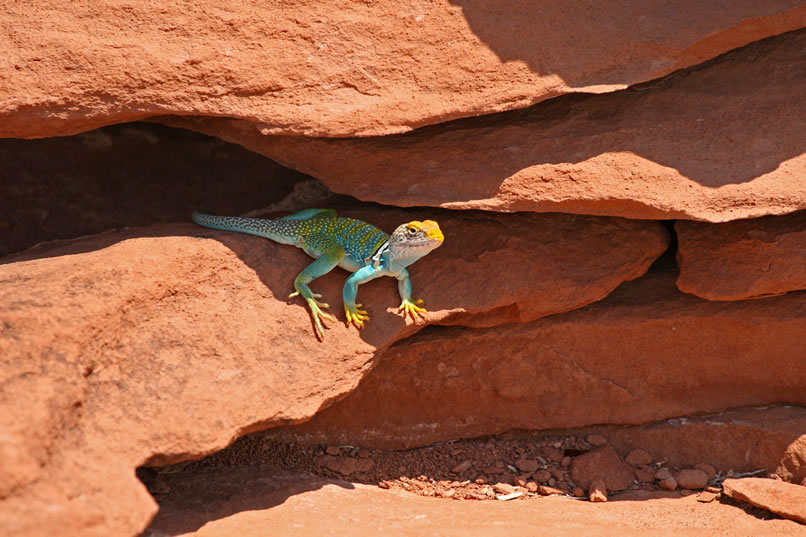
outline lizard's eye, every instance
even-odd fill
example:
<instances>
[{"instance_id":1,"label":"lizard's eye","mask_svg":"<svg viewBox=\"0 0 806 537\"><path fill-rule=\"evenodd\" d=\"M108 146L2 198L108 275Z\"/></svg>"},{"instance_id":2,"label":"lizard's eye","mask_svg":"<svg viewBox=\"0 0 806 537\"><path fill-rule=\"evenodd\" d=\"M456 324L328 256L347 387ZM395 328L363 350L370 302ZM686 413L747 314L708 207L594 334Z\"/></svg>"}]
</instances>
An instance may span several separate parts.
<instances>
[{"instance_id":1,"label":"lizard's eye","mask_svg":"<svg viewBox=\"0 0 806 537\"><path fill-rule=\"evenodd\" d=\"M407 231L407 234L412 235L416 233L417 231L417 229L413 227L408 227L406 231Z\"/></svg>"}]
</instances>

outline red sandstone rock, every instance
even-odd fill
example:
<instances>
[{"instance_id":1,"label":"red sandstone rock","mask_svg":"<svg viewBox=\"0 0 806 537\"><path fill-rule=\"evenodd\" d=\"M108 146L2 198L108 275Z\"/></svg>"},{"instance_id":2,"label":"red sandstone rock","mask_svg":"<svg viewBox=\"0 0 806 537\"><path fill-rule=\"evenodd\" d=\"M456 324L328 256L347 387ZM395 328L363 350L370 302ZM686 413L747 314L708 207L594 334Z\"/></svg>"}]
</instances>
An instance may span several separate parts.
<instances>
[{"instance_id":1,"label":"red sandstone rock","mask_svg":"<svg viewBox=\"0 0 806 537\"><path fill-rule=\"evenodd\" d=\"M322 180L333 191L384 204L509 211L555 211L658 219L681 218L719 222L806 209L806 157L801 116L792 111L806 109L806 92L802 91L802 73L806 66L806 32L800 31L752 44L705 66L663 80L652 86L604 95L569 96L547 102L523 111L459 121L398 136L367 139L335 140L262 136L250 122L224 119L165 119L171 124L212 134L237 143Z\"/></svg>"},{"instance_id":2,"label":"red sandstone rock","mask_svg":"<svg viewBox=\"0 0 806 537\"><path fill-rule=\"evenodd\" d=\"M661 479L657 482L657 486L663 489L670 490L676 490L678 487L678 483L674 477L667 478Z\"/></svg>"},{"instance_id":3,"label":"red sandstone rock","mask_svg":"<svg viewBox=\"0 0 806 537\"><path fill-rule=\"evenodd\" d=\"M723 490L725 494L737 500L746 502L770 511L788 519L794 520L806 524L806 488L798 485L770 479L758 478L742 478L740 479L726 479L723 483Z\"/></svg>"},{"instance_id":4,"label":"red sandstone rock","mask_svg":"<svg viewBox=\"0 0 806 537\"><path fill-rule=\"evenodd\" d=\"M319 462L322 466L343 476L348 477L358 472L365 472L372 468L373 464L371 460L349 457L344 457L326 455L319 457Z\"/></svg>"},{"instance_id":5,"label":"red sandstone rock","mask_svg":"<svg viewBox=\"0 0 806 537\"><path fill-rule=\"evenodd\" d=\"M703 491L698 493L696 498L698 502L704 503L708 503L713 501L717 497L716 493L708 491Z\"/></svg>"},{"instance_id":6,"label":"red sandstone rock","mask_svg":"<svg viewBox=\"0 0 806 537\"><path fill-rule=\"evenodd\" d=\"M704 472L707 476L707 480L709 481L714 479L716 475L716 469L710 464L705 463L701 463L694 466L695 468L700 470Z\"/></svg>"},{"instance_id":7,"label":"red sandstone rock","mask_svg":"<svg viewBox=\"0 0 806 537\"><path fill-rule=\"evenodd\" d=\"M535 472L539 467L538 461L531 459L520 459L515 462L515 466L523 472Z\"/></svg>"},{"instance_id":8,"label":"red sandstone rock","mask_svg":"<svg viewBox=\"0 0 806 537\"><path fill-rule=\"evenodd\" d=\"M8 259L0 268L2 280L0 349L6 361L1 418L6 435L0 451L10 463L0 470L1 493L12 496L4 504L16 517L9 525L18 536L33 530L29 523L46 528L58 526L78 532L94 518L102 535L127 528L141 528L155 507L132 477L132 469L141 463L164 464L201 456L223 447L237 435L274 425L304 420L352 389L368 369L375 352L419 328L384 309L399 302L394 280L362 287L360 297L375 317L362 332L331 322L324 346L315 340L306 308L286 298L295 274L311 261L300 251L246 235L212 231L191 224L111 233L72 242L46 245ZM524 300L525 315L535 315L550 302L536 294L530 299L517 278L505 284L499 266L517 245L509 241L527 241L532 226L552 227L550 215L496 216L462 226L460 213L445 212L440 219L447 236L454 236L453 268L411 267L415 288L441 322L473 322L472 315L505 306L500 299ZM607 288L619 285L610 272L618 255L603 264L579 258L587 250L601 254L601 247L590 247L590 235L598 235L617 252L631 235L646 243L650 251L632 253L634 278L662 251L666 233L654 225L559 215L569 249L564 252L555 241L553 259L567 264L562 278L573 277L574 264L589 265L578 277L598 263ZM345 273L336 271L316 281L315 289L326 297L340 297ZM512 232L505 219L521 219L517 240L496 232L495 221ZM383 221L411 219L411 214L378 208L373 215ZM479 307L472 306L454 284L461 273L463 289L473 289ZM67 492L42 492L53 480L64 481ZM43 507L38 501L54 506L42 520L32 515ZM61 509L72 493L82 498L69 510ZM530 278L548 279L553 268L537 270ZM573 307L566 296L559 296L553 308ZM610 291L591 288L586 303ZM86 456L94 460L92 468L80 469ZM356 216L368 218L373 213L356 209ZM22 374L33 369L46 372L35 376ZM574 244L572 228L580 230ZM525 262L510 260L524 270ZM236 402L223 394L237 394ZM574 295L585 285L574 285Z\"/></svg>"},{"instance_id":9,"label":"red sandstone rock","mask_svg":"<svg viewBox=\"0 0 806 537\"><path fill-rule=\"evenodd\" d=\"M544 496L561 495L565 495L567 492L564 490L552 486L540 485L537 490L540 495Z\"/></svg>"},{"instance_id":10,"label":"red sandstone rock","mask_svg":"<svg viewBox=\"0 0 806 537\"><path fill-rule=\"evenodd\" d=\"M641 466L650 464L652 461L652 457L649 453L644 450L640 449L636 449L629 452L627 456L625 457L625 461L630 464L636 466Z\"/></svg>"},{"instance_id":11,"label":"red sandstone rock","mask_svg":"<svg viewBox=\"0 0 806 537\"><path fill-rule=\"evenodd\" d=\"M677 482L679 487L687 489L697 490L702 489L708 484L709 477L704 471L697 469L683 469L674 474L674 477Z\"/></svg>"},{"instance_id":12,"label":"red sandstone rock","mask_svg":"<svg viewBox=\"0 0 806 537\"><path fill-rule=\"evenodd\" d=\"M588 496L590 501L596 503L606 502L608 498L607 497L607 490L604 481L598 479L591 482L589 489Z\"/></svg>"},{"instance_id":13,"label":"red sandstone rock","mask_svg":"<svg viewBox=\"0 0 806 537\"><path fill-rule=\"evenodd\" d=\"M806 210L789 215L769 217L716 224L678 221L675 225L679 242L677 257L680 270L677 285L682 290L710 300L738 300L777 295L806 288Z\"/></svg>"},{"instance_id":14,"label":"red sandstone rock","mask_svg":"<svg viewBox=\"0 0 806 537\"><path fill-rule=\"evenodd\" d=\"M673 477L671 471L667 468L661 468L656 472L655 477L658 480L665 480L670 478Z\"/></svg>"},{"instance_id":15,"label":"red sandstone rock","mask_svg":"<svg viewBox=\"0 0 806 537\"><path fill-rule=\"evenodd\" d=\"M586 441L591 445L596 447L603 446L607 444L607 439L603 436L599 434L591 434L586 437Z\"/></svg>"},{"instance_id":16,"label":"red sandstone rock","mask_svg":"<svg viewBox=\"0 0 806 537\"><path fill-rule=\"evenodd\" d=\"M762 300L724 303L706 301L680 292L674 285L675 273L654 273L625 284L603 300L582 309L525 324L504 326L483 330L433 329L400 343L386 352L374 370L351 395L297 428L291 434L325 443L350 441L377 447L411 447L455 438L489 435L512 429L547 429L609 423L647 423L677 416L714 412L727 408L779 403L806 404L806 368L802 367L802 341L806 328L806 294L794 293ZM693 434L691 448L675 446L696 458L687 464L699 463L707 452L693 449L704 444ZM757 459L780 461L781 452L756 447L750 454ZM656 459L671 451L658 442L650 448ZM741 447L725 447L742 465ZM794 457L789 474L802 473ZM805 440L792 449L803 454ZM585 404L580 404L579 393L585 393ZM746 447L739 434L736 445ZM713 442L709 433L702 441Z\"/></svg>"},{"instance_id":17,"label":"red sandstone rock","mask_svg":"<svg viewBox=\"0 0 806 537\"><path fill-rule=\"evenodd\" d=\"M576 457L571 466L571 476L574 482L584 489L592 486L593 482L601 480L608 491L617 491L626 489L632 482L634 478L633 470L627 465L623 461L614 448L610 446L605 446Z\"/></svg>"},{"instance_id":18,"label":"red sandstone rock","mask_svg":"<svg viewBox=\"0 0 806 537\"><path fill-rule=\"evenodd\" d=\"M326 346L313 337L307 312L301 304L285 300L292 280L305 261L302 252L266 242L255 249L245 235L202 239L208 232L191 225L176 225L112 233L37 249L28 256L41 258L0 265L0 353L2 357L0 403L2 496L0 509L2 532L15 535L132 535L142 530L157 507L133 474L134 468L144 463L165 464L202 456L225 447L237 436L268 426L307 419L323 406L351 391L367 370L378 346L412 330L393 315L360 335L338 323L330 327ZM344 277L335 276L316 283L324 296L339 296ZM364 290L365 303L381 302L378 290Z\"/></svg>"},{"instance_id":19,"label":"red sandstone rock","mask_svg":"<svg viewBox=\"0 0 806 537\"><path fill-rule=\"evenodd\" d=\"M649 470L647 466L644 468L639 468L635 469L635 476L637 481L644 483L651 483L655 481L655 473Z\"/></svg>"},{"instance_id":20,"label":"red sandstone rock","mask_svg":"<svg viewBox=\"0 0 806 537\"><path fill-rule=\"evenodd\" d=\"M546 469L542 469L535 472L534 477L535 481L539 483L546 483L551 477L551 473Z\"/></svg>"},{"instance_id":21,"label":"red sandstone rock","mask_svg":"<svg viewBox=\"0 0 806 537\"><path fill-rule=\"evenodd\" d=\"M168 114L247 118L266 133L344 136L393 133L451 119L519 108L568 92L605 92L653 79L761 38L806 26L804 3L791 0L738 0L729 6L687 1L672 10L648 6L639 0L603 7L580 0L563 3L520 1L499 12L482 2L440 2L405 5L340 0L228 5L205 0L157 5L140 1L123 4L65 3L10 3L0 15L7 58L0 69L0 137L35 137L63 135L104 125ZM638 16L643 31L634 31Z\"/></svg>"}]
</instances>

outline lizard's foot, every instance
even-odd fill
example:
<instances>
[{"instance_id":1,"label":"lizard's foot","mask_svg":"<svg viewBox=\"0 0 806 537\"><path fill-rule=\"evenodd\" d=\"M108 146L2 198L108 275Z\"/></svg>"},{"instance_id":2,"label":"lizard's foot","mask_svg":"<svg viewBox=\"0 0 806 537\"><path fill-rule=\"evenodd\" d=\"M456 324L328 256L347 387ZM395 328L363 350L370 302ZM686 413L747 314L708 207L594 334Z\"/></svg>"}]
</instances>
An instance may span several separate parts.
<instances>
[{"instance_id":1,"label":"lizard's foot","mask_svg":"<svg viewBox=\"0 0 806 537\"><path fill-rule=\"evenodd\" d=\"M324 339L324 327L322 324L321 319L325 319L332 322L337 322L337 319L328 313L321 310L329 308L329 304L321 302L315 299L323 297L319 294L312 294L311 297L304 297L307 303L314 321L315 328L317 336L320 341ZM289 295L289 298L293 298L301 294L299 292L295 292Z\"/></svg>"},{"instance_id":2,"label":"lizard's foot","mask_svg":"<svg viewBox=\"0 0 806 537\"><path fill-rule=\"evenodd\" d=\"M423 300L418 300L412 303L409 299L404 299L398 309L398 313L402 311L404 319L405 319L406 315L411 315L412 319L416 320L418 315L424 317L424 314L428 311L424 308L418 305L423 304Z\"/></svg>"},{"instance_id":3,"label":"lizard's foot","mask_svg":"<svg viewBox=\"0 0 806 537\"><path fill-rule=\"evenodd\" d=\"M353 304L351 305L345 304L345 312L348 326L351 323L355 324L358 329L362 328L365 321L369 321L369 317L366 311L359 309L363 305L359 304Z\"/></svg>"}]
</instances>

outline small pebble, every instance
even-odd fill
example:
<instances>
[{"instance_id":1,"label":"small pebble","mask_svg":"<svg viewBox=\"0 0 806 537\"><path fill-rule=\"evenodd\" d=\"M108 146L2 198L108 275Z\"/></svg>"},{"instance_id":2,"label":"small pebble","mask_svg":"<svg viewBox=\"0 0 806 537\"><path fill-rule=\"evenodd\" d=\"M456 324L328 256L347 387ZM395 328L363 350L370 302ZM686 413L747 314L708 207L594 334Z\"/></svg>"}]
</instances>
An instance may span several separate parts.
<instances>
[{"instance_id":1,"label":"small pebble","mask_svg":"<svg viewBox=\"0 0 806 537\"><path fill-rule=\"evenodd\" d=\"M582 497L585 495L584 490L580 487L575 487L573 490L573 496L578 497Z\"/></svg>"},{"instance_id":2,"label":"small pebble","mask_svg":"<svg viewBox=\"0 0 806 537\"><path fill-rule=\"evenodd\" d=\"M598 503L599 502L606 502L608 498L605 484L603 480L597 479L592 482L589 488L588 495L590 501Z\"/></svg>"},{"instance_id":3,"label":"small pebble","mask_svg":"<svg viewBox=\"0 0 806 537\"><path fill-rule=\"evenodd\" d=\"M538 491L540 495L548 496L549 495L564 495L565 492L557 488L549 486L542 485L538 487Z\"/></svg>"},{"instance_id":4,"label":"small pebble","mask_svg":"<svg viewBox=\"0 0 806 537\"><path fill-rule=\"evenodd\" d=\"M527 459L521 458L514 463L517 468L522 472L534 472L539 468L539 464L537 460L531 459Z\"/></svg>"},{"instance_id":5,"label":"small pebble","mask_svg":"<svg viewBox=\"0 0 806 537\"><path fill-rule=\"evenodd\" d=\"M643 483L651 483L655 481L655 474L652 472L644 469L638 468L635 471L636 480Z\"/></svg>"},{"instance_id":6,"label":"small pebble","mask_svg":"<svg viewBox=\"0 0 806 537\"><path fill-rule=\"evenodd\" d=\"M506 483L497 483L492 487L497 493L506 495L511 494L515 492L515 488L511 485Z\"/></svg>"},{"instance_id":7,"label":"small pebble","mask_svg":"<svg viewBox=\"0 0 806 537\"><path fill-rule=\"evenodd\" d=\"M708 477L704 471L697 469L683 469L675 474L675 478L680 488L697 490L702 489L707 485Z\"/></svg>"},{"instance_id":8,"label":"small pebble","mask_svg":"<svg viewBox=\"0 0 806 537\"><path fill-rule=\"evenodd\" d=\"M523 491L518 491L509 494L496 496L497 501L498 500L511 500L519 497L523 495Z\"/></svg>"},{"instance_id":9,"label":"small pebble","mask_svg":"<svg viewBox=\"0 0 806 537\"><path fill-rule=\"evenodd\" d=\"M701 491L697 496L696 501L703 503L708 503L712 501L716 498L716 494L712 492L706 491Z\"/></svg>"},{"instance_id":10,"label":"small pebble","mask_svg":"<svg viewBox=\"0 0 806 537\"><path fill-rule=\"evenodd\" d=\"M665 479L660 480L657 484L659 487L668 490L673 490L677 489L677 482L674 477L670 477Z\"/></svg>"},{"instance_id":11,"label":"small pebble","mask_svg":"<svg viewBox=\"0 0 806 537\"><path fill-rule=\"evenodd\" d=\"M652 456L646 451L639 449L634 449L625 457L625 461L629 464L636 466L642 466L650 464L652 461Z\"/></svg>"},{"instance_id":12,"label":"small pebble","mask_svg":"<svg viewBox=\"0 0 806 537\"><path fill-rule=\"evenodd\" d=\"M607 444L608 440L603 436L599 434L591 434L586 437L586 441L591 445L597 447L603 446Z\"/></svg>"},{"instance_id":13,"label":"small pebble","mask_svg":"<svg viewBox=\"0 0 806 537\"><path fill-rule=\"evenodd\" d=\"M669 469L665 468L660 468L655 474L655 479L660 480L658 481L668 479L672 477L672 475Z\"/></svg>"},{"instance_id":14,"label":"small pebble","mask_svg":"<svg viewBox=\"0 0 806 537\"><path fill-rule=\"evenodd\" d=\"M709 481L714 479L716 476L716 469L712 465L705 463L701 463L694 466L694 468L698 469L706 473Z\"/></svg>"},{"instance_id":15,"label":"small pebble","mask_svg":"<svg viewBox=\"0 0 806 537\"><path fill-rule=\"evenodd\" d=\"M536 493L538 490L538 485L534 481L530 481L526 483L526 488L528 492L532 493Z\"/></svg>"},{"instance_id":16,"label":"small pebble","mask_svg":"<svg viewBox=\"0 0 806 537\"><path fill-rule=\"evenodd\" d=\"M335 446L329 446L325 449L326 454L334 456L339 455L341 454L341 450L339 447Z\"/></svg>"},{"instance_id":17,"label":"small pebble","mask_svg":"<svg viewBox=\"0 0 806 537\"><path fill-rule=\"evenodd\" d=\"M536 481L540 483L545 483L552 477L550 472L546 469L536 471L533 477Z\"/></svg>"},{"instance_id":18,"label":"small pebble","mask_svg":"<svg viewBox=\"0 0 806 537\"><path fill-rule=\"evenodd\" d=\"M461 462L453 467L452 467L450 471L454 473L462 473L469 469L472 465L472 461L470 460L466 460L462 462Z\"/></svg>"},{"instance_id":19,"label":"small pebble","mask_svg":"<svg viewBox=\"0 0 806 537\"><path fill-rule=\"evenodd\" d=\"M572 460L570 456L566 456L561 460L560 465L564 467L567 467L571 464Z\"/></svg>"}]
</instances>

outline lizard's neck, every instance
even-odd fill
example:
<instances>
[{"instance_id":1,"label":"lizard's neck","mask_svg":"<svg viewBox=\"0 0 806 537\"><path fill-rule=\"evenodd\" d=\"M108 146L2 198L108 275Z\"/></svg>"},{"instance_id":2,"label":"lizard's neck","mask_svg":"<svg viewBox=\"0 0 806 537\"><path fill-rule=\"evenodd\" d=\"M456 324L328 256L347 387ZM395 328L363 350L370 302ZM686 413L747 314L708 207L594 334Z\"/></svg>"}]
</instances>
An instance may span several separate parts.
<instances>
[{"instance_id":1,"label":"lizard's neck","mask_svg":"<svg viewBox=\"0 0 806 537\"><path fill-rule=\"evenodd\" d=\"M396 244L390 244L389 251L389 259L391 264L397 265L403 267L407 267L432 251L436 246L429 245L427 246L416 246Z\"/></svg>"}]
</instances>

